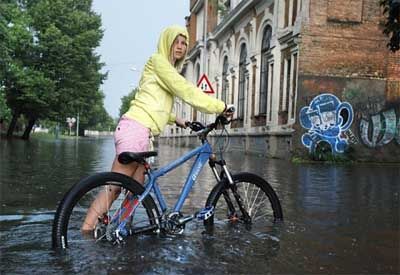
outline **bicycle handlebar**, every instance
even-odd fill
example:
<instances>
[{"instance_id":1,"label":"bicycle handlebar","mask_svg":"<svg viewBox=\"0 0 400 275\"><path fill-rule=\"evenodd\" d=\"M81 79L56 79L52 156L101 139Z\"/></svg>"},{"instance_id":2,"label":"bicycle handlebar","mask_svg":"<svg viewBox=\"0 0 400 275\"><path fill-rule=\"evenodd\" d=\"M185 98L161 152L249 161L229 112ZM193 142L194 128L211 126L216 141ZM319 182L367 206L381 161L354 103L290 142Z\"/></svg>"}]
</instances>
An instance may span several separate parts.
<instances>
[{"instance_id":1,"label":"bicycle handlebar","mask_svg":"<svg viewBox=\"0 0 400 275\"><path fill-rule=\"evenodd\" d=\"M222 114L218 115L214 123L209 124L205 126L202 123L197 121L191 122L188 121L185 123L187 127L189 127L192 131L196 132L200 136L202 140L206 139L207 135L213 130L217 128L218 125L222 125L223 127L231 122L227 117Z\"/></svg>"},{"instance_id":2,"label":"bicycle handlebar","mask_svg":"<svg viewBox=\"0 0 400 275\"><path fill-rule=\"evenodd\" d=\"M188 127L193 131L197 133L199 131L198 136L204 141L209 133L213 130L216 129L219 124L223 127L231 122L232 121L227 118L232 117L232 116L235 111L235 107L232 105L228 105L222 114L219 114L216 118L215 122L204 126L201 122L195 121L192 122L188 121L185 122L186 127Z\"/></svg>"}]
</instances>

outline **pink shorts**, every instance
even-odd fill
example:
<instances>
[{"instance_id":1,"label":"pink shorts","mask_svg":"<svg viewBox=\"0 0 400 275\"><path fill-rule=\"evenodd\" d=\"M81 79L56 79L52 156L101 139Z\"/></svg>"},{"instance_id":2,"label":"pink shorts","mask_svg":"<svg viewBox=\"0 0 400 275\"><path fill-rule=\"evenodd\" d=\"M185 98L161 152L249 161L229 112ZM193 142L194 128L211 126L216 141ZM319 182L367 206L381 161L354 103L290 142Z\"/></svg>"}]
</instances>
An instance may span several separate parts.
<instances>
[{"instance_id":1,"label":"pink shorts","mask_svg":"<svg viewBox=\"0 0 400 275\"><path fill-rule=\"evenodd\" d=\"M123 152L141 152L148 151L149 146L149 142L150 130L141 124L134 120L130 119L123 115L116 128L114 135L115 146L117 155Z\"/></svg>"}]
</instances>

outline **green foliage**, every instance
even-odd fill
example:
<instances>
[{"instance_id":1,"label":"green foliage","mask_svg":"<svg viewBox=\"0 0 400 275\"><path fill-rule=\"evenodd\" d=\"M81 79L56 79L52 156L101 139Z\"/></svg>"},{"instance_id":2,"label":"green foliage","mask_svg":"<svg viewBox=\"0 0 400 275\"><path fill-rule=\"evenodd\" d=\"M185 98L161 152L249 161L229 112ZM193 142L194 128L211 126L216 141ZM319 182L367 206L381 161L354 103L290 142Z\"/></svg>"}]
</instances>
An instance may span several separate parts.
<instances>
[{"instance_id":1,"label":"green foliage","mask_svg":"<svg viewBox=\"0 0 400 275\"><path fill-rule=\"evenodd\" d=\"M389 49L394 52L400 50L400 0L380 0L381 7L382 5L384 9L383 13L387 15L384 32L386 35L390 36L390 40L388 44Z\"/></svg>"},{"instance_id":2,"label":"green foliage","mask_svg":"<svg viewBox=\"0 0 400 275\"><path fill-rule=\"evenodd\" d=\"M32 133L32 138L36 139L45 140L55 140L56 138L54 134L50 133L34 133L36 132Z\"/></svg>"},{"instance_id":3,"label":"green foliage","mask_svg":"<svg viewBox=\"0 0 400 275\"><path fill-rule=\"evenodd\" d=\"M11 118L11 112L9 108L6 103L5 96L5 92L4 94L3 88L2 90L0 86L0 120L7 121L9 121Z\"/></svg>"},{"instance_id":4,"label":"green foliage","mask_svg":"<svg viewBox=\"0 0 400 275\"><path fill-rule=\"evenodd\" d=\"M119 111L119 115L120 117L129 110L130 104L133 99L134 99L135 95L138 90L138 88L136 88L132 90L128 95L121 98L121 106Z\"/></svg>"},{"instance_id":5,"label":"green foliage","mask_svg":"<svg viewBox=\"0 0 400 275\"><path fill-rule=\"evenodd\" d=\"M309 163L324 163L345 164L349 164L354 162L353 150L350 146L344 153L337 154L333 153L330 146L328 142L320 142L313 153L306 154L300 151L294 152L292 155L291 161L296 164Z\"/></svg>"},{"instance_id":6,"label":"green foliage","mask_svg":"<svg viewBox=\"0 0 400 275\"><path fill-rule=\"evenodd\" d=\"M91 11L92 0L9 0L0 2L0 79L0 86L4 86L5 97L8 105L17 118L21 113L30 120L47 119L64 124L66 117L76 116L80 112L83 127L104 127L113 122L103 107L103 95L99 88L106 76L100 72L103 65L94 50L98 46L103 35L100 16Z\"/></svg>"},{"instance_id":7,"label":"green foliage","mask_svg":"<svg viewBox=\"0 0 400 275\"><path fill-rule=\"evenodd\" d=\"M229 1L215 0L210 0L209 5L210 3L211 7L217 11L221 17L222 18L224 18L229 12L229 5L230 5Z\"/></svg>"},{"instance_id":8,"label":"green foliage","mask_svg":"<svg viewBox=\"0 0 400 275\"><path fill-rule=\"evenodd\" d=\"M108 114L104 107L103 101L104 95L100 92L100 96L94 104L90 110L85 111L81 119L81 128L103 131L112 131L115 127L115 122Z\"/></svg>"},{"instance_id":9,"label":"green foliage","mask_svg":"<svg viewBox=\"0 0 400 275\"><path fill-rule=\"evenodd\" d=\"M99 63L99 56L94 53L94 48L98 46L102 36L100 17L94 14L90 9L92 1L60 0L41 0L32 5L29 12L39 33L38 38L42 47L42 54L41 58L44 63L46 70L53 79L57 79L56 87L53 96L57 97L57 101L54 105L56 112L52 114L54 118L62 118L75 114L81 110L87 110L95 106L98 99L102 97L98 89L105 76L99 72L103 64Z\"/></svg>"}]
</instances>

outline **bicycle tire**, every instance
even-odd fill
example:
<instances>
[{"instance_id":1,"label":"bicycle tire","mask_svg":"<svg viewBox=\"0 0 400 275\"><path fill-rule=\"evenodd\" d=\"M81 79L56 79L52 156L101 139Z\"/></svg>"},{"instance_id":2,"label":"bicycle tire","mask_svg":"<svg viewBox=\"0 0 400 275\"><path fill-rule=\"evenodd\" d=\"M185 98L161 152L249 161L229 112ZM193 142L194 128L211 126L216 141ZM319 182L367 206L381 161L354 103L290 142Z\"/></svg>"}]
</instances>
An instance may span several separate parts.
<instances>
[{"instance_id":1,"label":"bicycle tire","mask_svg":"<svg viewBox=\"0 0 400 275\"><path fill-rule=\"evenodd\" d=\"M209 195L206 203L206 207L214 206L214 214L208 219L203 222L207 230L214 229L216 223L224 225L244 224L248 227L254 228L260 217L255 215L262 209L265 216L262 220L262 226L269 226L279 221L283 221L283 215L281 205L278 196L269 183L257 175L249 173L243 172L232 176L233 184L237 189L242 201L242 205L249 215L251 219L246 221L243 217L244 215L239 206L236 198L234 197L231 184L225 178L213 188ZM227 200L224 196L224 192L227 193L234 208L238 210L235 214L231 213ZM262 228L257 228L261 230Z\"/></svg>"},{"instance_id":2,"label":"bicycle tire","mask_svg":"<svg viewBox=\"0 0 400 275\"><path fill-rule=\"evenodd\" d=\"M90 205L92 200L97 196L98 192L107 192L108 188L103 188L106 186L116 186L121 188L121 192L118 196L125 196L130 193L124 191L128 191L135 196L142 194L144 190L143 186L133 179L123 174L112 172L105 172L93 175L83 179L72 187L65 195L59 204L54 218L52 232L52 247L56 249L64 249L68 247L71 240L71 236L78 239L93 241L79 231L80 226L77 222L83 222L82 217L86 217L85 206ZM138 207L142 210L145 221L151 225L158 224L159 212L157 207L152 197L148 195ZM110 208L115 204L120 203L120 199L115 199ZM76 223L73 215L75 211L77 213ZM88 199L85 197L91 195Z\"/></svg>"}]
</instances>

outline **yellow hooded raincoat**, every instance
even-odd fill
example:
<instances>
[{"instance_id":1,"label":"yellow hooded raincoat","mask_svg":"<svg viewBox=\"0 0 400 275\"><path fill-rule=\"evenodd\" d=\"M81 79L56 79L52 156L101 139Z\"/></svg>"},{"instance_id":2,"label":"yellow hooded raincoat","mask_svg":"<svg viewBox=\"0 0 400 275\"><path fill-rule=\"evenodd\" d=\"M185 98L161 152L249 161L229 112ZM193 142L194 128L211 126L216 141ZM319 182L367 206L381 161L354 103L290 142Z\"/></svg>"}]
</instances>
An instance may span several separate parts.
<instances>
[{"instance_id":1,"label":"yellow hooded raincoat","mask_svg":"<svg viewBox=\"0 0 400 275\"><path fill-rule=\"evenodd\" d=\"M207 95L201 90L188 81L178 73L183 63L183 58L175 67L169 62L169 58L174 40L179 35L185 36L187 41L189 41L187 30L183 27L174 25L167 28L161 34L158 44L158 51L150 57L146 64L139 84L139 88L134 100L132 100L130 108L125 116L137 121L146 127L150 129L153 135L159 135L163 130L167 123L173 124L176 118L172 111L175 95L198 110L205 113L222 113L225 107L225 103Z\"/></svg>"}]
</instances>

